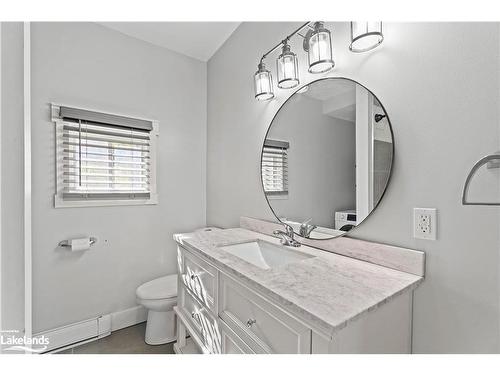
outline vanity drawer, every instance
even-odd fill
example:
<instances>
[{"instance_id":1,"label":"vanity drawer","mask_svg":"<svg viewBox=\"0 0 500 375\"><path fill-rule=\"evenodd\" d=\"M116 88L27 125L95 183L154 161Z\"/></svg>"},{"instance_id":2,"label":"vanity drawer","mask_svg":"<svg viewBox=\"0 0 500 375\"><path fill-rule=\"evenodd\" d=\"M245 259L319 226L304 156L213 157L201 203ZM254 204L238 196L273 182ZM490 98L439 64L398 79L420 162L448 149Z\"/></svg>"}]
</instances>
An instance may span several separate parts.
<instances>
[{"instance_id":1,"label":"vanity drawer","mask_svg":"<svg viewBox=\"0 0 500 375\"><path fill-rule=\"evenodd\" d=\"M255 353L311 353L311 330L296 319L284 311L226 275L220 274L219 303L219 316Z\"/></svg>"},{"instance_id":2,"label":"vanity drawer","mask_svg":"<svg viewBox=\"0 0 500 375\"><path fill-rule=\"evenodd\" d=\"M215 307L215 294L217 278L217 272L215 268L197 256L183 249L183 265L181 277L182 282L207 308L215 314L217 314Z\"/></svg>"},{"instance_id":3,"label":"vanity drawer","mask_svg":"<svg viewBox=\"0 0 500 375\"><path fill-rule=\"evenodd\" d=\"M221 353L221 339L217 321L190 293L185 287L181 287L181 309L183 317L187 322L188 330L191 335L196 335L210 353Z\"/></svg>"},{"instance_id":4,"label":"vanity drawer","mask_svg":"<svg viewBox=\"0 0 500 375\"><path fill-rule=\"evenodd\" d=\"M220 323L221 332L222 350L222 354L256 354L251 349L242 339L237 336L231 328L221 320Z\"/></svg>"}]
</instances>

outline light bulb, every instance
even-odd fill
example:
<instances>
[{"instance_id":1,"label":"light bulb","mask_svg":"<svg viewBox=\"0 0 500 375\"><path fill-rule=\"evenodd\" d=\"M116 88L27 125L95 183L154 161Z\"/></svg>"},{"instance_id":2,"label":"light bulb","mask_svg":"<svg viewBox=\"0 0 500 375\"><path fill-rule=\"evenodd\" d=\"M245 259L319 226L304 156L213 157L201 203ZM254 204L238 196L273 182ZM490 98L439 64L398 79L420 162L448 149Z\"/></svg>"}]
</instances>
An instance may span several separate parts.
<instances>
[{"instance_id":1,"label":"light bulb","mask_svg":"<svg viewBox=\"0 0 500 375\"><path fill-rule=\"evenodd\" d=\"M287 89L295 87L299 85L298 64L297 56L290 51L290 47L286 42L283 46L282 54L278 57L277 61L277 65L278 87L283 89Z\"/></svg>"},{"instance_id":2,"label":"light bulb","mask_svg":"<svg viewBox=\"0 0 500 375\"><path fill-rule=\"evenodd\" d=\"M308 57L309 67L308 71L311 73L322 73L331 70L335 64L332 58L331 36L330 31L324 28L322 22L316 22L314 25L314 31L310 35L308 41Z\"/></svg>"},{"instance_id":3,"label":"light bulb","mask_svg":"<svg viewBox=\"0 0 500 375\"><path fill-rule=\"evenodd\" d=\"M258 65L258 69L254 76L254 80L255 98L258 100L263 101L272 99L274 97L273 86L273 82L271 72L267 70L263 62Z\"/></svg>"},{"instance_id":4,"label":"light bulb","mask_svg":"<svg viewBox=\"0 0 500 375\"><path fill-rule=\"evenodd\" d=\"M379 22L351 22L351 43L349 49L353 52L365 52L373 49L380 45L383 42L384 38L382 30L382 22L378 21Z\"/></svg>"}]
</instances>

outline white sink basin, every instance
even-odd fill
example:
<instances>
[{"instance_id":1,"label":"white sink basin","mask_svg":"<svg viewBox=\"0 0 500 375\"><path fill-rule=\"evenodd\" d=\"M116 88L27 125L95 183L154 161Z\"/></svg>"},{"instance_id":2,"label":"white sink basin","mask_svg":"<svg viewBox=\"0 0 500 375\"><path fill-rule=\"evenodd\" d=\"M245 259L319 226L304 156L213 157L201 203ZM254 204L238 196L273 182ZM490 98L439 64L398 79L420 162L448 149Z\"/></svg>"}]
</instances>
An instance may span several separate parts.
<instances>
[{"instance_id":1,"label":"white sink basin","mask_svg":"<svg viewBox=\"0 0 500 375\"><path fill-rule=\"evenodd\" d=\"M221 246L221 249L246 261L262 269L270 269L282 265L314 257L311 255L289 249L285 247L276 245L262 240L257 240L257 241Z\"/></svg>"}]
</instances>

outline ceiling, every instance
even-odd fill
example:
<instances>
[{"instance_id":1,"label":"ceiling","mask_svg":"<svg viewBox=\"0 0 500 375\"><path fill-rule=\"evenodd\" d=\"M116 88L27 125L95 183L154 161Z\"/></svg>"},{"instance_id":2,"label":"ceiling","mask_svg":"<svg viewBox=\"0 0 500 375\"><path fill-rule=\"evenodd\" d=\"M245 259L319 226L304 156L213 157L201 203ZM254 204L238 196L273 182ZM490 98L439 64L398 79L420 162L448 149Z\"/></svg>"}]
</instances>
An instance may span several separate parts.
<instances>
[{"instance_id":1,"label":"ceiling","mask_svg":"<svg viewBox=\"0 0 500 375\"><path fill-rule=\"evenodd\" d=\"M208 61L218 49L230 36L240 24L240 22L100 22L99 24L127 35L177 52L202 61Z\"/></svg>"},{"instance_id":2,"label":"ceiling","mask_svg":"<svg viewBox=\"0 0 500 375\"><path fill-rule=\"evenodd\" d=\"M355 84L353 81L342 79L330 79L328 80L319 81L313 84L309 85L309 90L304 94L307 96L316 100L325 101L337 96L347 93L352 93L354 96L355 90Z\"/></svg>"},{"instance_id":3,"label":"ceiling","mask_svg":"<svg viewBox=\"0 0 500 375\"><path fill-rule=\"evenodd\" d=\"M333 80L323 80L309 86L309 90L304 93L307 97L320 101L322 104L324 114L334 118L337 118L351 122L355 122L356 114L356 84L352 81L340 79L335 79Z\"/></svg>"}]
</instances>

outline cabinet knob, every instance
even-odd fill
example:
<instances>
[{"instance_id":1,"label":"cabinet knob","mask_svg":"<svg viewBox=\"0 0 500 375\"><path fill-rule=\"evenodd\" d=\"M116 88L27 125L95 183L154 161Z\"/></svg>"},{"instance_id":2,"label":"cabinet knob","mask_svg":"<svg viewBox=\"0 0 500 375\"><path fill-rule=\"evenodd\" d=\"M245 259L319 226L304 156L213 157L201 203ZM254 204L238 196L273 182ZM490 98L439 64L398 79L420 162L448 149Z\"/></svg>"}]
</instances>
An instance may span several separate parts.
<instances>
[{"instance_id":1,"label":"cabinet knob","mask_svg":"<svg viewBox=\"0 0 500 375\"><path fill-rule=\"evenodd\" d=\"M190 279L191 277L191 280L199 279L201 274L202 273L195 273L191 274Z\"/></svg>"},{"instance_id":2,"label":"cabinet knob","mask_svg":"<svg viewBox=\"0 0 500 375\"><path fill-rule=\"evenodd\" d=\"M191 316L194 319L199 319L201 314L205 309L203 306L202 308L192 311Z\"/></svg>"},{"instance_id":3,"label":"cabinet knob","mask_svg":"<svg viewBox=\"0 0 500 375\"><path fill-rule=\"evenodd\" d=\"M250 328L256 323L256 319L248 319L246 323L246 325L249 329Z\"/></svg>"}]
</instances>

